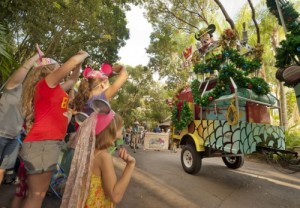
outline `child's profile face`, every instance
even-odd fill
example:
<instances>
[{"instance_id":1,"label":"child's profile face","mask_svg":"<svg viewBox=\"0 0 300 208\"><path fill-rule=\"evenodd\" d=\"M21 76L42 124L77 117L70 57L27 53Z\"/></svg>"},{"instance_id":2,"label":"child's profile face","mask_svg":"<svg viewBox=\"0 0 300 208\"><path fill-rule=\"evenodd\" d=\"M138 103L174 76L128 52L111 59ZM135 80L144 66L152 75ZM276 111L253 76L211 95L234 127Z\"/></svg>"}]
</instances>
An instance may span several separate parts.
<instances>
[{"instance_id":1,"label":"child's profile face","mask_svg":"<svg viewBox=\"0 0 300 208\"><path fill-rule=\"evenodd\" d=\"M101 82L102 91L103 90L107 90L105 89L109 88L110 84L108 80L105 80Z\"/></svg>"},{"instance_id":2,"label":"child's profile face","mask_svg":"<svg viewBox=\"0 0 300 208\"><path fill-rule=\"evenodd\" d=\"M122 133L123 127L122 127L117 130L116 139L122 138L123 133L122 135Z\"/></svg>"}]
</instances>

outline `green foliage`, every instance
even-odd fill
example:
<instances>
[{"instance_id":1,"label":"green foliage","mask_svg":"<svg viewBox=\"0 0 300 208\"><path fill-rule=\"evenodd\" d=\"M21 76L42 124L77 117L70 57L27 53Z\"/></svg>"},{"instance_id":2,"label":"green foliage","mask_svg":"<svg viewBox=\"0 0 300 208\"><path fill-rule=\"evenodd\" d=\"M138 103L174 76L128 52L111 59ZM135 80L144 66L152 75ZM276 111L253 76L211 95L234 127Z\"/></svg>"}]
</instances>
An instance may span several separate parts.
<instances>
[{"instance_id":1,"label":"green foliage","mask_svg":"<svg viewBox=\"0 0 300 208\"><path fill-rule=\"evenodd\" d=\"M254 72L262 66L258 60L250 60L243 57L234 49L230 48L225 48L222 53L215 56L205 63L199 63L194 66L194 71L196 74L201 73L211 73L215 70L219 71L219 78L217 84L214 89L202 97L199 91L199 82L193 80L192 86L192 90L194 102L203 106L207 106L211 101L218 98L223 95L227 94L227 88L230 84L230 77L234 80L239 88L248 88L252 90L259 95L264 95L270 92L269 85L265 81L265 80L259 77L255 77L251 78L247 77L249 74Z\"/></svg>"},{"instance_id":2,"label":"green foliage","mask_svg":"<svg viewBox=\"0 0 300 208\"><path fill-rule=\"evenodd\" d=\"M290 33L286 35L286 40L280 41L280 46L276 50L276 67L283 68L295 63L300 66L299 57L300 59L300 34L299 13L295 9L293 5L287 1L279 1L279 5L282 12L282 15L285 23L286 29ZM282 24L279 15L275 1L267 0L267 5L271 13L277 17L279 24Z\"/></svg>"},{"instance_id":3,"label":"green foliage","mask_svg":"<svg viewBox=\"0 0 300 208\"><path fill-rule=\"evenodd\" d=\"M261 66L260 62L256 60L248 60L244 57L239 54L237 50L231 48L227 48L222 51L222 53L213 57L206 63L200 63L195 65L194 67L194 71L196 74L201 73L211 73L215 70L219 71L221 68L221 64L225 62L226 61L230 61L235 64L236 67L241 69L244 73L245 77L246 76L255 71L259 69Z\"/></svg>"},{"instance_id":4,"label":"green foliage","mask_svg":"<svg viewBox=\"0 0 300 208\"><path fill-rule=\"evenodd\" d=\"M152 25L154 30L150 37L151 39L150 45L147 50L147 52L150 56L149 68L159 74L162 78L166 77L167 88L173 91L179 87L185 85L188 79L190 68L183 67L183 56L182 54L186 47L195 44L194 33L201 27L211 23L222 22L222 20L216 18L220 15L216 12L218 7L214 2L209 0L192 1L166 0L168 1L156 0L145 1L145 7L147 11L147 18Z\"/></svg>"},{"instance_id":5,"label":"green foliage","mask_svg":"<svg viewBox=\"0 0 300 208\"><path fill-rule=\"evenodd\" d=\"M293 4L287 1L278 1L281 9L282 15L286 25L286 27L288 31L292 31L298 28L299 27L299 23L297 20L299 17L299 13L294 9ZM278 9L277 8L276 1L272 0L267 0L267 5L271 13L276 16L277 19L280 25L282 25Z\"/></svg>"},{"instance_id":6,"label":"green foliage","mask_svg":"<svg viewBox=\"0 0 300 208\"><path fill-rule=\"evenodd\" d=\"M125 41L129 38L129 32L126 26L127 23L125 15L125 10L129 7L124 7L125 3L137 1L99 1L95 0L89 1L68 1L62 0L51 2L44 0L39 0L35 1L1 1L0 6L1 13L0 18L9 29L11 35L11 39L14 40L13 46L15 59L20 63L30 56L33 52L35 43L39 43L41 47L45 52L45 56L51 57L61 62L63 62L71 56L81 49L89 51L91 60L96 61L100 63L105 61L112 63L118 61L118 49L125 45Z\"/></svg>"},{"instance_id":7,"label":"green foliage","mask_svg":"<svg viewBox=\"0 0 300 208\"><path fill-rule=\"evenodd\" d=\"M12 47L11 49L6 29L1 23L0 26L0 86L2 86L9 76L11 72L11 67L14 66L14 61L11 55Z\"/></svg>"},{"instance_id":8,"label":"green foliage","mask_svg":"<svg viewBox=\"0 0 300 208\"><path fill-rule=\"evenodd\" d=\"M169 116L170 116L170 111L168 106L165 101L168 96L164 86L153 80L151 70L148 68L140 65L135 67L126 66L129 74L129 78L119 91L115 97L111 102L113 109L120 113L124 120L125 126L132 125L135 120L137 120L141 123L145 121L149 127L153 125L161 122Z\"/></svg>"},{"instance_id":9,"label":"green foliage","mask_svg":"<svg viewBox=\"0 0 300 208\"><path fill-rule=\"evenodd\" d=\"M291 148L296 146L300 146L300 132L299 128L298 130L293 130L293 128L291 128L285 132L286 146L286 147Z\"/></svg>"},{"instance_id":10,"label":"green foliage","mask_svg":"<svg viewBox=\"0 0 300 208\"><path fill-rule=\"evenodd\" d=\"M286 95L287 103L289 103L289 105L287 105L287 114L289 118L291 118L293 113L294 108L293 110L293 108L296 103L296 98L294 90L290 89L286 91Z\"/></svg>"},{"instance_id":11,"label":"green foliage","mask_svg":"<svg viewBox=\"0 0 300 208\"><path fill-rule=\"evenodd\" d=\"M179 112L176 105L175 104L172 110L172 115L171 119L174 126L175 126L176 130L180 131L184 129L185 128L187 128L190 123L194 120L193 114L187 102L185 100L184 102L181 111Z\"/></svg>"},{"instance_id":12,"label":"green foliage","mask_svg":"<svg viewBox=\"0 0 300 208\"><path fill-rule=\"evenodd\" d=\"M276 53L276 66L280 68L283 68L288 66L294 63L300 65L299 59L300 57L300 28L294 29L291 33L286 35L286 40L281 41L280 43L281 47L277 48Z\"/></svg>"}]
</instances>

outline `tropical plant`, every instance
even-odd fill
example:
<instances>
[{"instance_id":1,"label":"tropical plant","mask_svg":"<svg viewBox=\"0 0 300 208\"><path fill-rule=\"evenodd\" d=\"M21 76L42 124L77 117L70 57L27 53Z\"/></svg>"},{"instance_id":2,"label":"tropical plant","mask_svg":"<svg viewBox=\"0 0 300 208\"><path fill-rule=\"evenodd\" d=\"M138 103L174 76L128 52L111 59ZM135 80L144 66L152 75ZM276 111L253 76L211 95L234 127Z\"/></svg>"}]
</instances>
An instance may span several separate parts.
<instances>
[{"instance_id":1,"label":"tropical plant","mask_svg":"<svg viewBox=\"0 0 300 208\"><path fill-rule=\"evenodd\" d=\"M12 49L9 43L7 34L7 30L1 23L0 25L0 86L2 86L7 78L8 78L11 72L11 67L13 64L13 60L11 54L11 49Z\"/></svg>"}]
</instances>

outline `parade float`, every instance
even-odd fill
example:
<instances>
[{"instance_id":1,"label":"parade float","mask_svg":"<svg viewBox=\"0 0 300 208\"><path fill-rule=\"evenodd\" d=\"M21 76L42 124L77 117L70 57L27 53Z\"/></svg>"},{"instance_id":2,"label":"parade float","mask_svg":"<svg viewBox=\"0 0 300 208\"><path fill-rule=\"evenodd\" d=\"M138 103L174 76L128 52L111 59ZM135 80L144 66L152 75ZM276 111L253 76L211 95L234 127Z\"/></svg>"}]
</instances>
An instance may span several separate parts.
<instances>
[{"instance_id":1,"label":"parade float","mask_svg":"<svg viewBox=\"0 0 300 208\"><path fill-rule=\"evenodd\" d=\"M227 167L233 169L239 168L244 164L244 154L261 153L269 155L289 155L287 163L299 164L297 153L286 149L285 142L284 127L272 120L271 113L277 113L280 119L280 101L271 93L269 84L259 75L263 47L259 42L254 46L249 46L247 42L247 33L244 27L243 39L239 40L237 31L233 29L225 29L218 41L213 39L214 25L210 25L206 28L202 28L195 34L195 38L200 42L200 46L193 53L190 47L184 53L184 57L191 62L195 77L190 84L178 90L173 100L168 100L169 105L172 105L172 121L173 129L171 138L181 146L181 163L184 170L191 175L200 172L203 158L220 156Z\"/></svg>"}]
</instances>

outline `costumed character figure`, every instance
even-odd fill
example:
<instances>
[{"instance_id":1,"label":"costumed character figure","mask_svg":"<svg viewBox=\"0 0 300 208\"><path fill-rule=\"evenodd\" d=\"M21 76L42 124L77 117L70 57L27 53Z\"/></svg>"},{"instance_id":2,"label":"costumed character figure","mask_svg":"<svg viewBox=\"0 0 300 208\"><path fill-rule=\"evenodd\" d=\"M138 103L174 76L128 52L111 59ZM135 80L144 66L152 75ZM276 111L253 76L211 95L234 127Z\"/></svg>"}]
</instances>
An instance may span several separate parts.
<instances>
[{"instance_id":1,"label":"costumed character figure","mask_svg":"<svg viewBox=\"0 0 300 208\"><path fill-rule=\"evenodd\" d=\"M199 41L198 43L197 41L197 47L198 51L196 51L193 55L192 62L195 64L201 61L207 62L205 61L207 61L219 53L220 53L219 41L214 40L213 38L213 34L216 28L217 27L213 24L210 24L207 28L203 28L198 31L195 35L195 39ZM213 72L211 72L210 75L211 77L213 74Z\"/></svg>"}]
</instances>

